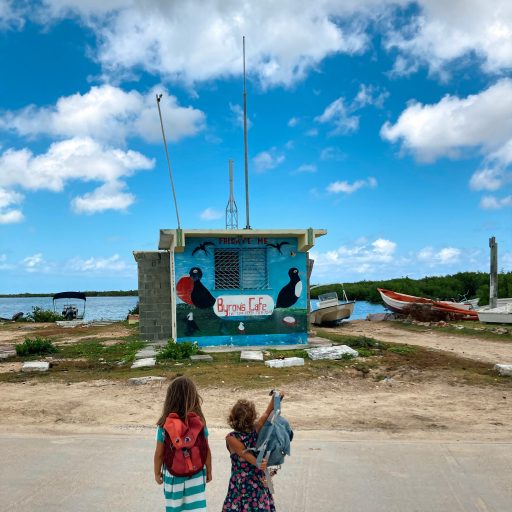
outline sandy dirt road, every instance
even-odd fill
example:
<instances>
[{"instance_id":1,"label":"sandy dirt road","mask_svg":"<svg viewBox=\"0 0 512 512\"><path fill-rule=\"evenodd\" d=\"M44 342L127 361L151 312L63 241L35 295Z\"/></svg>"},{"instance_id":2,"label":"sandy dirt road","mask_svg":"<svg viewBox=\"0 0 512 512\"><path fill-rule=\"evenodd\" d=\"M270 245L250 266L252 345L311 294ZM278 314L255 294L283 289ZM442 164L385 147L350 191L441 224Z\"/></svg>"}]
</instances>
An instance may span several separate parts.
<instances>
[{"instance_id":1,"label":"sandy dirt road","mask_svg":"<svg viewBox=\"0 0 512 512\"><path fill-rule=\"evenodd\" d=\"M499 341L480 339L474 337L445 334L439 329L423 332L408 331L396 326L391 322L371 322L363 320L349 321L341 327L325 330L345 334L366 336L387 342L422 346L453 353L459 356L495 364L497 363L512 364L512 341Z\"/></svg>"}]
</instances>

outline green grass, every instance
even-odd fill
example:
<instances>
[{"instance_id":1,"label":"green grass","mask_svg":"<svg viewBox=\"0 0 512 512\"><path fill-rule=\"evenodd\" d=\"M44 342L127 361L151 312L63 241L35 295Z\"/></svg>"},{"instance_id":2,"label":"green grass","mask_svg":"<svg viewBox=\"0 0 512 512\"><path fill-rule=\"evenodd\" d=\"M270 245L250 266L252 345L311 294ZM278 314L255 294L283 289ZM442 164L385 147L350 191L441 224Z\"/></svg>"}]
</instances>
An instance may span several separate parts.
<instances>
[{"instance_id":1,"label":"green grass","mask_svg":"<svg viewBox=\"0 0 512 512\"><path fill-rule=\"evenodd\" d=\"M396 354L402 355L406 355L413 354L418 351L418 347L414 347L407 345L393 345L389 346L389 344L386 348L387 352L390 352Z\"/></svg>"},{"instance_id":2,"label":"green grass","mask_svg":"<svg viewBox=\"0 0 512 512\"><path fill-rule=\"evenodd\" d=\"M128 364L134 360L136 352L142 348L145 344L137 340L130 339L108 346L104 346L105 339L99 338L88 338L76 343L61 345L59 348L58 357L64 359L84 359L91 363L98 363L101 359L107 363L117 363L122 361Z\"/></svg>"}]
</instances>

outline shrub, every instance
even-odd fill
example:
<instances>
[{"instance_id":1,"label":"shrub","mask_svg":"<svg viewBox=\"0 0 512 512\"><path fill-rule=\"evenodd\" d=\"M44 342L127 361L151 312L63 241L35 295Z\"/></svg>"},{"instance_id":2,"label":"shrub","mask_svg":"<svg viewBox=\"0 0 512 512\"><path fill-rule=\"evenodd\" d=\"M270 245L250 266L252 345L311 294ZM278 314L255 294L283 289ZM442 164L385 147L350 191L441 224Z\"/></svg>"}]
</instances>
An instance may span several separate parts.
<instances>
[{"instance_id":1,"label":"shrub","mask_svg":"<svg viewBox=\"0 0 512 512\"><path fill-rule=\"evenodd\" d=\"M139 302L137 302L135 306L133 308L128 311L128 315L132 315L139 314Z\"/></svg>"},{"instance_id":2,"label":"shrub","mask_svg":"<svg viewBox=\"0 0 512 512\"><path fill-rule=\"evenodd\" d=\"M57 349L49 338L39 337L32 338L25 338L24 343L15 345L16 352L18 356L41 355L53 353L57 352Z\"/></svg>"},{"instance_id":3,"label":"shrub","mask_svg":"<svg viewBox=\"0 0 512 512\"><path fill-rule=\"evenodd\" d=\"M160 360L165 359L178 360L182 359L186 359L193 355L197 354L199 350L198 346L196 342L176 342L172 339L169 339L167 346L158 354L157 358Z\"/></svg>"},{"instance_id":4,"label":"shrub","mask_svg":"<svg viewBox=\"0 0 512 512\"><path fill-rule=\"evenodd\" d=\"M61 320L65 320L63 316L51 310L46 310L39 307L33 307L32 312L27 315L29 320L35 322L53 322Z\"/></svg>"}]
</instances>

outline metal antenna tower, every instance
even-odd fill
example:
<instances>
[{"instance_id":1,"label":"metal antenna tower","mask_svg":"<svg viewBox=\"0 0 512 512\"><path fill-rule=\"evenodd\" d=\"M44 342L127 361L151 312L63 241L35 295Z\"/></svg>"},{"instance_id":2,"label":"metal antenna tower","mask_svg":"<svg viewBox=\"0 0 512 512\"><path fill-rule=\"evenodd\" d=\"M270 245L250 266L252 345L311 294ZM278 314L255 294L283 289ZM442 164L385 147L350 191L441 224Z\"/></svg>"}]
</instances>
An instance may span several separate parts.
<instances>
[{"instance_id":1,"label":"metal antenna tower","mask_svg":"<svg viewBox=\"0 0 512 512\"><path fill-rule=\"evenodd\" d=\"M228 202L226 208L225 212L226 224L226 230L234 230L238 229L238 208L234 197L233 186L233 160L229 160L229 173L230 193Z\"/></svg>"}]
</instances>

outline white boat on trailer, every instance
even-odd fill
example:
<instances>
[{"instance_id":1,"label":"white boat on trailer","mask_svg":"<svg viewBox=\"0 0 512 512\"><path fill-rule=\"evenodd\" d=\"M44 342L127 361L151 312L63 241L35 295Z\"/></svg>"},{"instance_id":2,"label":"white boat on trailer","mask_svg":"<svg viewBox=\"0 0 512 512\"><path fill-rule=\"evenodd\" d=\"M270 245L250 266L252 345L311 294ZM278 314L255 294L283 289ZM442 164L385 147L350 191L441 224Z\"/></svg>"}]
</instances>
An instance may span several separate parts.
<instances>
[{"instance_id":1,"label":"white boat on trailer","mask_svg":"<svg viewBox=\"0 0 512 512\"><path fill-rule=\"evenodd\" d=\"M316 325L335 324L349 318L352 314L355 306L355 301L348 301L348 300L344 291L344 301L340 301L336 292L331 292L318 296L318 304L317 309L310 311L310 319L311 323Z\"/></svg>"}]
</instances>

